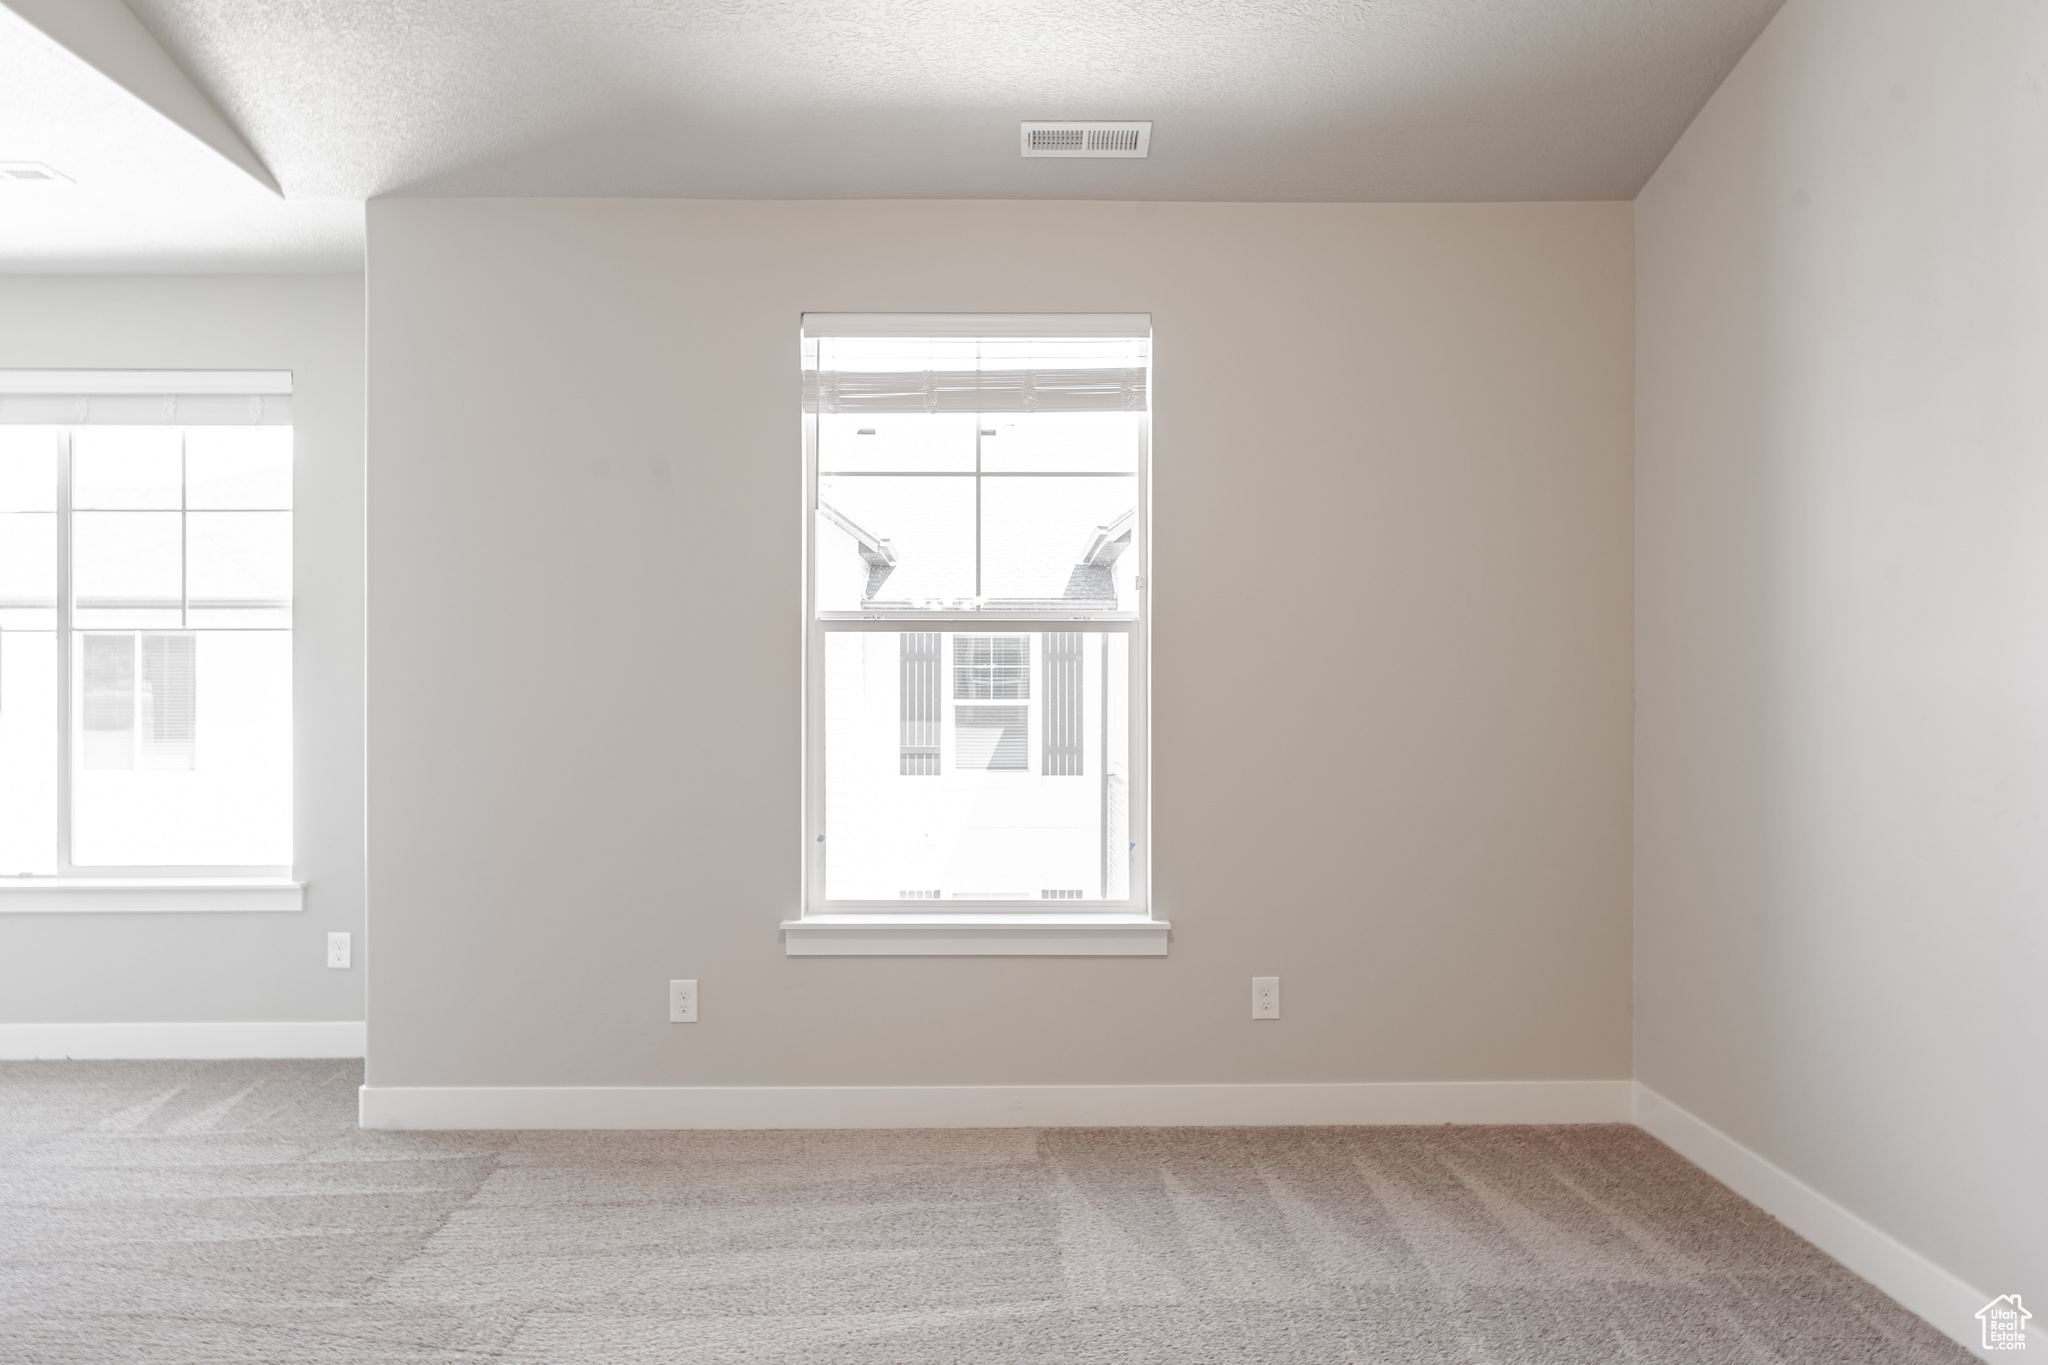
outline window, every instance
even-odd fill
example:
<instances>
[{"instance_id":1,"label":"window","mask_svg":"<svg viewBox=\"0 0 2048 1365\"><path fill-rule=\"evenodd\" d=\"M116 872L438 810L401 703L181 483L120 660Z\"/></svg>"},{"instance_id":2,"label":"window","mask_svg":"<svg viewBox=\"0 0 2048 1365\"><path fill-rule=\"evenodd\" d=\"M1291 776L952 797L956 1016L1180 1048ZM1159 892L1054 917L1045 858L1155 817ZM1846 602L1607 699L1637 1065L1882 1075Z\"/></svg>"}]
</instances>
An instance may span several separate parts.
<instances>
[{"instance_id":1,"label":"window","mask_svg":"<svg viewBox=\"0 0 2048 1365\"><path fill-rule=\"evenodd\" d=\"M292 860L292 439L288 376L263 374L19 373L0 375L0 876L31 877L287 876Z\"/></svg>"},{"instance_id":2,"label":"window","mask_svg":"<svg viewBox=\"0 0 2048 1365\"><path fill-rule=\"evenodd\" d=\"M809 591L806 919L794 925L911 916L1133 917L1146 915L1144 838L1145 538L1147 534L1149 327L1143 317L806 316L803 343Z\"/></svg>"},{"instance_id":3,"label":"window","mask_svg":"<svg viewBox=\"0 0 2048 1365\"><path fill-rule=\"evenodd\" d=\"M1028 697L1028 637L1003 635L957 636L954 645L954 696L956 700L1012 699Z\"/></svg>"}]
</instances>

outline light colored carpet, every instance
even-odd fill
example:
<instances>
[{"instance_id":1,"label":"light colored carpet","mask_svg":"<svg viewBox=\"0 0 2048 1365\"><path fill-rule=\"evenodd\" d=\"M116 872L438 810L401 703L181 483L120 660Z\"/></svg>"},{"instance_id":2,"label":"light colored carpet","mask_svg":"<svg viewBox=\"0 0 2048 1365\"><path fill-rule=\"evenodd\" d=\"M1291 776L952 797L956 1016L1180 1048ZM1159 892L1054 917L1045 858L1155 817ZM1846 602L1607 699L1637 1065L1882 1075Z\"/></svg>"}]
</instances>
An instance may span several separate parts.
<instances>
[{"instance_id":1,"label":"light colored carpet","mask_svg":"<svg viewBox=\"0 0 2048 1365\"><path fill-rule=\"evenodd\" d=\"M325 1062L0 1063L0 1353L5 1362L600 1362L978 1365L989 1363L1517 1362L1717 1365L1721 1362L1968 1362L1967 1353L1645 1134L1627 1127L388 1134L354 1128L359 1063Z\"/></svg>"}]
</instances>

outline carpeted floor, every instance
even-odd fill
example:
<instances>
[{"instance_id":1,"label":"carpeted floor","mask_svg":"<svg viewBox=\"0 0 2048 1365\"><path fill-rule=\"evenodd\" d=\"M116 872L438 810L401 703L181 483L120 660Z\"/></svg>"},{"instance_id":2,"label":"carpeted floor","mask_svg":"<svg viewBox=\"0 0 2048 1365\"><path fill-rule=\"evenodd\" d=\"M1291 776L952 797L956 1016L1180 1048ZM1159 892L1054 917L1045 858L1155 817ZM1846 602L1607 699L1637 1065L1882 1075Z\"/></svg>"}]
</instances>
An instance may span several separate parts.
<instances>
[{"instance_id":1,"label":"carpeted floor","mask_svg":"<svg viewBox=\"0 0 2048 1365\"><path fill-rule=\"evenodd\" d=\"M1718 1365L1722 1362L1969 1362L1970 1355L1646 1135L1631 1127L388 1134L354 1128L357 1062L0 1062L0 1359L9 1362L548 1362L560 1365L792 1362L934 1365L1033 1363L1500 1362Z\"/></svg>"}]
</instances>

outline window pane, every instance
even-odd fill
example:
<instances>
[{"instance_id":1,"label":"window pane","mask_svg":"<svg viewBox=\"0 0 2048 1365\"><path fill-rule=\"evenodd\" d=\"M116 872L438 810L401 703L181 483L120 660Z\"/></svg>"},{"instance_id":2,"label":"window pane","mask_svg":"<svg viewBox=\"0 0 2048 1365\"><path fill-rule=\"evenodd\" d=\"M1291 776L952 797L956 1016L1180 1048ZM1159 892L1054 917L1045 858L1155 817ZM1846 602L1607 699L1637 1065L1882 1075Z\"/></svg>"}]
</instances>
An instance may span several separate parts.
<instances>
[{"instance_id":1,"label":"window pane","mask_svg":"<svg viewBox=\"0 0 2048 1365\"><path fill-rule=\"evenodd\" d=\"M184 624L181 618L182 578L180 562L182 514L175 512L80 512L73 515L73 553L76 624L81 627L178 627Z\"/></svg>"},{"instance_id":2,"label":"window pane","mask_svg":"<svg viewBox=\"0 0 2048 1365\"><path fill-rule=\"evenodd\" d=\"M1128 636L1099 632L1002 635L922 632L832 632L825 635L825 888L830 900L1126 899L1128 895ZM939 687L943 660L953 676Z\"/></svg>"},{"instance_id":3,"label":"window pane","mask_svg":"<svg viewBox=\"0 0 2048 1365\"><path fill-rule=\"evenodd\" d=\"M56 625L56 509L58 454L61 433L53 427L0 427L0 629L53 630Z\"/></svg>"},{"instance_id":4,"label":"window pane","mask_svg":"<svg viewBox=\"0 0 2048 1365\"><path fill-rule=\"evenodd\" d=\"M981 419L983 471L1087 471L1137 473L1143 414L1135 412L1081 413L1053 412L1047 413L986 415Z\"/></svg>"},{"instance_id":5,"label":"window pane","mask_svg":"<svg viewBox=\"0 0 2048 1365\"><path fill-rule=\"evenodd\" d=\"M54 512L56 505L58 451L61 432L58 428L0 426L0 512Z\"/></svg>"},{"instance_id":6,"label":"window pane","mask_svg":"<svg viewBox=\"0 0 2048 1365\"><path fill-rule=\"evenodd\" d=\"M820 471L868 470L901 472L972 471L975 467L976 420L973 414L819 414L818 418Z\"/></svg>"},{"instance_id":7,"label":"window pane","mask_svg":"<svg viewBox=\"0 0 2048 1365\"><path fill-rule=\"evenodd\" d=\"M126 639L134 667L130 734L135 763L125 768L77 766L73 777L73 862L82 866L287 865L292 861L291 636L282 630L83 636L77 661L80 689L75 699L83 723L103 704L108 722L115 720L113 700L88 698L89 651L95 639ZM108 661L120 654L110 646L101 646ZM81 733L81 761L89 756Z\"/></svg>"},{"instance_id":8,"label":"window pane","mask_svg":"<svg viewBox=\"0 0 2048 1365\"><path fill-rule=\"evenodd\" d=\"M51 631L22 631L0 628L0 875L52 874L56 871L58 698L56 636Z\"/></svg>"},{"instance_id":9,"label":"window pane","mask_svg":"<svg viewBox=\"0 0 2048 1365\"><path fill-rule=\"evenodd\" d=\"M182 431L175 427L103 426L74 428L72 439L72 506L78 509L176 509L181 506L182 460Z\"/></svg>"},{"instance_id":10,"label":"window pane","mask_svg":"<svg viewBox=\"0 0 2048 1365\"><path fill-rule=\"evenodd\" d=\"M975 479L955 477L820 477L816 598L819 610L912 609L944 601L965 601L974 598Z\"/></svg>"},{"instance_id":11,"label":"window pane","mask_svg":"<svg viewBox=\"0 0 2048 1365\"><path fill-rule=\"evenodd\" d=\"M56 515L52 512L0 512L0 629L50 630L56 627L57 568Z\"/></svg>"},{"instance_id":12,"label":"window pane","mask_svg":"<svg viewBox=\"0 0 2048 1365\"><path fill-rule=\"evenodd\" d=\"M195 427L185 430L186 507L196 509L238 509L289 510L292 506L292 430L288 427Z\"/></svg>"},{"instance_id":13,"label":"window pane","mask_svg":"<svg viewBox=\"0 0 2048 1365\"><path fill-rule=\"evenodd\" d=\"M289 625L292 593L292 518L289 512L188 512L187 535L189 614L185 623L191 626L272 627Z\"/></svg>"},{"instance_id":14,"label":"window pane","mask_svg":"<svg viewBox=\"0 0 2048 1365\"><path fill-rule=\"evenodd\" d=\"M983 593L991 606L1026 606L1083 611L1136 610L1132 577L1139 559L1128 553L1135 539L1137 490L1136 477L1059 478L1050 476L982 479Z\"/></svg>"}]
</instances>

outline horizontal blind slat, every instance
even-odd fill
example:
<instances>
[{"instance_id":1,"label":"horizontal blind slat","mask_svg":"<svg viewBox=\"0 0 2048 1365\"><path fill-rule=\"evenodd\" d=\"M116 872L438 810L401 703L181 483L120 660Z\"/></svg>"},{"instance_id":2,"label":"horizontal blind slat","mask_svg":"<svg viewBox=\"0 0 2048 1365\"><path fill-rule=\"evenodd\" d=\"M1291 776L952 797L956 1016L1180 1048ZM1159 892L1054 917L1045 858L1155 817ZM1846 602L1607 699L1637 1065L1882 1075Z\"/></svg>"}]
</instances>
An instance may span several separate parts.
<instances>
[{"instance_id":1,"label":"horizontal blind slat","mask_svg":"<svg viewBox=\"0 0 2048 1365\"><path fill-rule=\"evenodd\" d=\"M1143 367L1045 369L885 371L811 370L805 371L805 410L826 413L929 413L1143 411L1147 403L1147 374Z\"/></svg>"}]
</instances>

